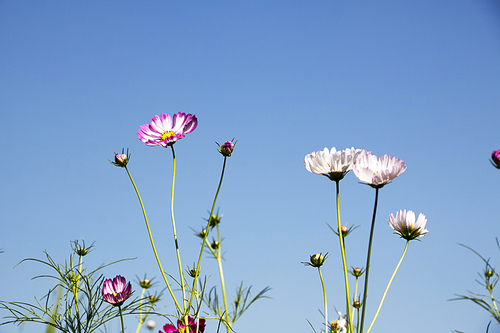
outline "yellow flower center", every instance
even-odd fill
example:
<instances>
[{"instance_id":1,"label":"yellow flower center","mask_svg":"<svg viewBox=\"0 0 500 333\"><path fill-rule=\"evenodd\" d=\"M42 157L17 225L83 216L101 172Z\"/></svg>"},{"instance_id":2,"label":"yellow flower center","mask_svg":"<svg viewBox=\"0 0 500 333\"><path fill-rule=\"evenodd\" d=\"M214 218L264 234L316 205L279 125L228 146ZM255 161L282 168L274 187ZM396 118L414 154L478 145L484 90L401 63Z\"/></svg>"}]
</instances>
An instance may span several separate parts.
<instances>
[{"instance_id":1,"label":"yellow flower center","mask_svg":"<svg viewBox=\"0 0 500 333\"><path fill-rule=\"evenodd\" d=\"M168 138L174 136L175 136L175 132L171 131L166 131L168 132L164 132L161 137L162 142L163 141Z\"/></svg>"},{"instance_id":2,"label":"yellow flower center","mask_svg":"<svg viewBox=\"0 0 500 333\"><path fill-rule=\"evenodd\" d=\"M183 333L187 330L184 328L178 328L178 332L181 333Z\"/></svg>"}]
</instances>

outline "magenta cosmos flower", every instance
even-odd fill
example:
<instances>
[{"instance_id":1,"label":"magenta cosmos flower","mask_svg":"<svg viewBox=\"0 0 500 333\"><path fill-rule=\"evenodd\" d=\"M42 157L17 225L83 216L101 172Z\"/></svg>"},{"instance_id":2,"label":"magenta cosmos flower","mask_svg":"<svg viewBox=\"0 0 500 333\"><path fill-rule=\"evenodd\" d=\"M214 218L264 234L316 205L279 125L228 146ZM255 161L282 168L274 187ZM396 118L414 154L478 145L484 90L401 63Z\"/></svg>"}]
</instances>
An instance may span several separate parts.
<instances>
[{"instance_id":1,"label":"magenta cosmos flower","mask_svg":"<svg viewBox=\"0 0 500 333\"><path fill-rule=\"evenodd\" d=\"M185 137L185 134L191 133L197 126L197 119L195 115L178 112L177 114L174 114L173 118L168 114L161 113L161 116L156 115L151 119L151 123L140 126L138 133L139 139L148 146L155 146L159 145L165 147L173 145L177 140Z\"/></svg>"},{"instance_id":2,"label":"magenta cosmos flower","mask_svg":"<svg viewBox=\"0 0 500 333\"><path fill-rule=\"evenodd\" d=\"M378 158L376 156L369 153L362 153L356 160L353 169L353 171L358 179L362 182L374 188L381 188L390 182L406 170L406 166L403 160L398 159L392 156L385 155Z\"/></svg>"},{"instance_id":3,"label":"magenta cosmos flower","mask_svg":"<svg viewBox=\"0 0 500 333\"><path fill-rule=\"evenodd\" d=\"M129 298L132 293L132 288L130 282L127 283L126 279L119 275L112 279L108 279L104 281L102 292L103 297L105 301L115 306L119 306L123 304L125 300Z\"/></svg>"},{"instance_id":4,"label":"magenta cosmos flower","mask_svg":"<svg viewBox=\"0 0 500 333\"><path fill-rule=\"evenodd\" d=\"M205 319L201 319L200 318L198 326L194 318L188 316L188 321L189 333L203 333L205 329ZM186 326L179 320L177 320L177 327L171 324L167 324L163 326L163 328L164 332L160 330L159 333L187 333Z\"/></svg>"},{"instance_id":5,"label":"magenta cosmos flower","mask_svg":"<svg viewBox=\"0 0 500 333\"><path fill-rule=\"evenodd\" d=\"M500 169L500 149L492 152L491 161L494 167L497 167L495 168Z\"/></svg>"}]
</instances>

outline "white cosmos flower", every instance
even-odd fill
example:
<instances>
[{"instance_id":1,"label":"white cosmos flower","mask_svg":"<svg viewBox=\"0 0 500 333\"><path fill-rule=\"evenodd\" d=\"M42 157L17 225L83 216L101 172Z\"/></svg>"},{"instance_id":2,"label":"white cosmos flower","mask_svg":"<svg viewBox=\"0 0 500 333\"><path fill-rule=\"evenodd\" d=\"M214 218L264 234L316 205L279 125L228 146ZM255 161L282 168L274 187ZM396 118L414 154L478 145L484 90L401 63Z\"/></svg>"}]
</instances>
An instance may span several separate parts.
<instances>
[{"instance_id":1,"label":"white cosmos flower","mask_svg":"<svg viewBox=\"0 0 500 333\"><path fill-rule=\"evenodd\" d=\"M339 313L339 319L332 322L331 325L331 331L334 332L342 332L342 333L346 332L347 321L346 320L342 315L342 314L339 310L338 315Z\"/></svg>"},{"instance_id":2,"label":"white cosmos flower","mask_svg":"<svg viewBox=\"0 0 500 333\"><path fill-rule=\"evenodd\" d=\"M304 163L307 170L318 175L324 175L328 177L333 181L341 180L353 167L354 163L359 155L367 151L360 149L348 148L341 151L337 151L334 146L330 151L325 147L323 151L319 151L311 153L305 156Z\"/></svg>"},{"instance_id":3,"label":"white cosmos flower","mask_svg":"<svg viewBox=\"0 0 500 333\"><path fill-rule=\"evenodd\" d=\"M392 156L385 155L378 158L370 153L368 151L367 153L360 155L356 160L353 170L356 176L360 181L369 185L375 188L381 188L406 170L406 166L403 160L398 159Z\"/></svg>"},{"instance_id":4,"label":"white cosmos flower","mask_svg":"<svg viewBox=\"0 0 500 333\"><path fill-rule=\"evenodd\" d=\"M395 217L391 213L388 223L391 228L398 234L403 238L409 241L418 237L422 237L429 232L425 228L427 220L425 216L421 212L419 215L417 220L415 222L415 213L412 211L401 210L397 212Z\"/></svg>"}]
</instances>

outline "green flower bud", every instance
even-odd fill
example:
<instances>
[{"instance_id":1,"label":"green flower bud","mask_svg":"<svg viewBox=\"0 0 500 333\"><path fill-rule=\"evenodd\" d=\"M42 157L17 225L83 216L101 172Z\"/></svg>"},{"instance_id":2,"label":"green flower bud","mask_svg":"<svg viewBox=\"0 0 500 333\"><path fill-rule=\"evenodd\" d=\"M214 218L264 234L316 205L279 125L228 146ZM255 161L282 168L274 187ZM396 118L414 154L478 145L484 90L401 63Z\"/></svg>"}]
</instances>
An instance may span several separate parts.
<instances>
[{"instance_id":1,"label":"green flower bud","mask_svg":"<svg viewBox=\"0 0 500 333\"><path fill-rule=\"evenodd\" d=\"M139 282L141 283L139 283L142 288L147 289L151 287L152 285L151 281L148 279L144 279Z\"/></svg>"}]
</instances>

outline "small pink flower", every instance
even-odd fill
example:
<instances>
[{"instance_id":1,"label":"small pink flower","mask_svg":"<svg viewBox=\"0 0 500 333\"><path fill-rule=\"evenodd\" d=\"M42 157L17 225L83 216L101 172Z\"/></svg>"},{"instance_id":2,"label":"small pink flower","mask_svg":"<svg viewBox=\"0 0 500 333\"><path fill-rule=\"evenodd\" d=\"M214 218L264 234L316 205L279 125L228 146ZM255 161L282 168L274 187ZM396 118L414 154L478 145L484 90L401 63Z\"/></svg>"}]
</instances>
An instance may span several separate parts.
<instances>
[{"instance_id":1,"label":"small pink flower","mask_svg":"<svg viewBox=\"0 0 500 333\"><path fill-rule=\"evenodd\" d=\"M500 169L500 149L492 152L491 161L494 167L497 167L495 168Z\"/></svg>"},{"instance_id":2,"label":"small pink flower","mask_svg":"<svg viewBox=\"0 0 500 333\"><path fill-rule=\"evenodd\" d=\"M138 133L139 139L148 146L155 146L159 145L163 147L167 147L173 145L177 140L185 137L185 134L191 133L197 126L197 119L195 115L178 112L177 114L174 114L173 118L168 114L161 113L161 116L156 115L151 119L151 123L140 126Z\"/></svg>"},{"instance_id":3,"label":"small pink flower","mask_svg":"<svg viewBox=\"0 0 500 333\"><path fill-rule=\"evenodd\" d=\"M194 318L188 316L188 320L189 332L192 333L203 333L205 329L205 319L201 319L200 318L198 326ZM160 330L159 333L183 333L187 332L186 327L181 321L182 320L177 320L177 327L171 324L167 324L163 326L163 328L164 332Z\"/></svg>"},{"instance_id":4,"label":"small pink flower","mask_svg":"<svg viewBox=\"0 0 500 333\"><path fill-rule=\"evenodd\" d=\"M127 283L126 279L119 275L112 279L108 279L104 281L103 285L102 294L105 301L115 306L119 306L123 304L125 300L129 298L132 293L132 288L130 282Z\"/></svg>"}]
</instances>

